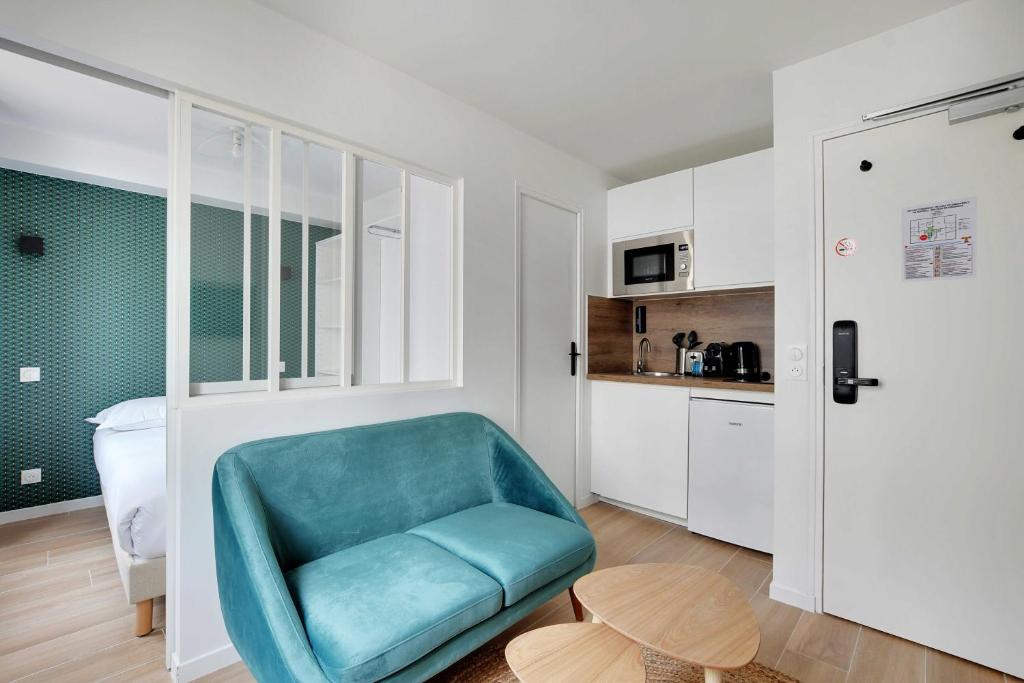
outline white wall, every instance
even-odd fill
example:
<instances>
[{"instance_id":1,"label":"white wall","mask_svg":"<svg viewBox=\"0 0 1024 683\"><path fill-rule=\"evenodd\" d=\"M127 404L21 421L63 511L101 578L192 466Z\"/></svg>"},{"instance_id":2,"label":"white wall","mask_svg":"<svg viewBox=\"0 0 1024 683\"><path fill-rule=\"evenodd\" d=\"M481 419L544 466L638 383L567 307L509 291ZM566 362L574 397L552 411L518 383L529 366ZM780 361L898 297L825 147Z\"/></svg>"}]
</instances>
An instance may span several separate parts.
<instances>
[{"instance_id":1,"label":"white wall","mask_svg":"<svg viewBox=\"0 0 1024 683\"><path fill-rule=\"evenodd\" d=\"M776 340L776 367L784 367L787 344L810 344L813 338L814 254L813 135L858 123L862 114L905 103L1024 70L1024 3L1020 0L974 0L866 40L780 70L774 73ZM820 368L809 373L809 382L780 381L776 386L775 555L772 596L812 610L815 603L814 558L814 435L812 386L821 380ZM813 369L821 362L811 351L807 364Z\"/></svg>"},{"instance_id":2,"label":"white wall","mask_svg":"<svg viewBox=\"0 0 1024 683\"><path fill-rule=\"evenodd\" d=\"M168 630L185 677L201 673L211 661L231 661L216 597L210 498L211 470L218 455L237 443L275 434L296 433L453 410L477 410L507 427L512 425L514 312L514 206L516 181L585 209L586 250L584 260L585 292L604 292L605 190L616 182L600 172L429 87L246 0L184 0L168 3L117 0L85 4L72 0L37 0L31 3L4 0L0 6L4 37L20 40L123 73L140 73L289 119L465 180L464 389L186 409L177 414L180 470L169 472L169 486L179 492L179 551L168 558L177 567L178 619ZM581 497L589 492L589 475L578 482Z\"/></svg>"},{"instance_id":3,"label":"white wall","mask_svg":"<svg viewBox=\"0 0 1024 683\"><path fill-rule=\"evenodd\" d=\"M102 141L84 139L54 131L45 131L0 121L0 163L3 167L152 194L166 194L168 168L166 155Z\"/></svg>"}]
</instances>

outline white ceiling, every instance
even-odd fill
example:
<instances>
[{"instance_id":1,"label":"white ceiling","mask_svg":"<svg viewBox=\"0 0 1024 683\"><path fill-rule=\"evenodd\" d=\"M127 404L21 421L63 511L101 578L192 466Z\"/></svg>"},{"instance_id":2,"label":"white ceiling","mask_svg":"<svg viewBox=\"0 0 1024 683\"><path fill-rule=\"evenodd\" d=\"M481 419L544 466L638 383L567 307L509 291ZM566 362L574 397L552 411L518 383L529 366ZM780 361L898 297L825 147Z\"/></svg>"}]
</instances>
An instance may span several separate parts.
<instances>
[{"instance_id":1,"label":"white ceiling","mask_svg":"<svg viewBox=\"0 0 1024 683\"><path fill-rule=\"evenodd\" d=\"M771 71L870 36L957 4L959 0L563 0L259 0L257 1L485 111L624 180L636 180L772 145Z\"/></svg>"}]
</instances>

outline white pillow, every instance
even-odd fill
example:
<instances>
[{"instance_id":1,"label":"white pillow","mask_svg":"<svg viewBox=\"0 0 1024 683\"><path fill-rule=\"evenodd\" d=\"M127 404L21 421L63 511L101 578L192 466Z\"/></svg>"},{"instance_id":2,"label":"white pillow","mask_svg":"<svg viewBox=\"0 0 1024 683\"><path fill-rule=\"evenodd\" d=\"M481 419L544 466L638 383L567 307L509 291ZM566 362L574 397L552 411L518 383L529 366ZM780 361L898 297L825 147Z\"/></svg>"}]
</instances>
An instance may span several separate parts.
<instances>
[{"instance_id":1,"label":"white pillow","mask_svg":"<svg viewBox=\"0 0 1024 683\"><path fill-rule=\"evenodd\" d=\"M97 429L112 429L118 431L129 431L166 426L166 397L148 397L124 401L105 409L92 418L86 418L87 422L97 425Z\"/></svg>"}]
</instances>

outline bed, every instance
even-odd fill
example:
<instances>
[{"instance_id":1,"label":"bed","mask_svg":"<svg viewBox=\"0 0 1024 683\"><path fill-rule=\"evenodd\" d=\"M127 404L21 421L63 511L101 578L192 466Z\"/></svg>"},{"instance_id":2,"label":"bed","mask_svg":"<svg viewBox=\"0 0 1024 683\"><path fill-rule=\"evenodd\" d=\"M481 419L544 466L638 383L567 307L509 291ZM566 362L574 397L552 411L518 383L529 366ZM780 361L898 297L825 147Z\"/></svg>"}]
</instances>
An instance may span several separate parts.
<instances>
[{"instance_id":1,"label":"bed","mask_svg":"<svg viewBox=\"0 0 1024 683\"><path fill-rule=\"evenodd\" d=\"M166 426L124 431L98 428L93 437L95 465L99 474L106 513L118 566L128 601L136 606L136 636L143 636L152 631L153 599L166 593L166 471L165 460Z\"/></svg>"}]
</instances>

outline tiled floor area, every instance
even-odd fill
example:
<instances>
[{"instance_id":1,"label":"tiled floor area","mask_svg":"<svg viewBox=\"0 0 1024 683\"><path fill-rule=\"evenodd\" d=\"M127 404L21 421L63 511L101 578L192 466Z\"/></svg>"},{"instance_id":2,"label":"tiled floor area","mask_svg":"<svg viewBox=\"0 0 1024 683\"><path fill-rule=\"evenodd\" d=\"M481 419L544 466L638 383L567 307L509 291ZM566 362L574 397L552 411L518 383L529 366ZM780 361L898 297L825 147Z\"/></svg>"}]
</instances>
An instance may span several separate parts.
<instances>
[{"instance_id":1,"label":"tiled floor area","mask_svg":"<svg viewBox=\"0 0 1024 683\"><path fill-rule=\"evenodd\" d=\"M162 599L155 610L158 630L143 639L132 636L134 611L124 598L103 513L99 508L0 526L0 681L165 681ZM690 533L685 529L600 502L582 511L598 542L598 568L639 562L676 562L703 566L729 577L747 592L762 626L762 644L756 660L810 683L1017 683L1021 681L915 644L829 616L811 614L771 600L767 595L771 574L771 557ZM516 632L573 620L567 595L559 595L512 629ZM208 683L253 681L243 665L239 664L202 679Z\"/></svg>"}]
</instances>

